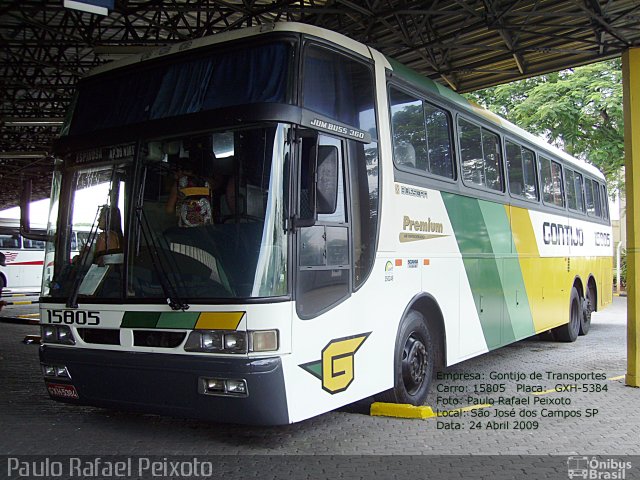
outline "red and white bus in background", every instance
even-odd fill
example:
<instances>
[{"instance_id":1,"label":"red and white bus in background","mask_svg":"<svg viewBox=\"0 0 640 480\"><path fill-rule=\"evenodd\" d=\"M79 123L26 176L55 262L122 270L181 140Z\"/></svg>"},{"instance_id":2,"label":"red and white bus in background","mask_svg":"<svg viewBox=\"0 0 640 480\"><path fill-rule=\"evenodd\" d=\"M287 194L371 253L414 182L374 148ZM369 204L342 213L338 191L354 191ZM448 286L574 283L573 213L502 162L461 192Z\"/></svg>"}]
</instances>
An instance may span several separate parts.
<instances>
[{"instance_id":1,"label":"red and white bus in background","mask_svg":"<svg viewBox=\"0 0 640 480\"><path fill-rule=\"evenodd\" d=\"M40 292L41 287L45 250L45 242L25 238L20 235L19 220L15 219L0 218L0 251L6 256L6 266L0 266L0 289L3 293L18 292L24 293L29 292Z\"/></svg>"},{"instance_id":2,"label":"red and white bus in background","mask_svg":"<svg viewBox=\"0 0 640 480\"><path fill-rule=\"evenodd\" d=\"M41 292L45 255L45 242L40 240L31 240L20 235L19 220L10 218L0 218L0 250L5 256L5 266L0 265L0 290L3 294L12 293L37 293ZM72 243L72 255L78 253L78 240L83 246L90 232L74 232ZM32 229L44 231L44 226L36 226Z\"/></svg>"}]
</instances>

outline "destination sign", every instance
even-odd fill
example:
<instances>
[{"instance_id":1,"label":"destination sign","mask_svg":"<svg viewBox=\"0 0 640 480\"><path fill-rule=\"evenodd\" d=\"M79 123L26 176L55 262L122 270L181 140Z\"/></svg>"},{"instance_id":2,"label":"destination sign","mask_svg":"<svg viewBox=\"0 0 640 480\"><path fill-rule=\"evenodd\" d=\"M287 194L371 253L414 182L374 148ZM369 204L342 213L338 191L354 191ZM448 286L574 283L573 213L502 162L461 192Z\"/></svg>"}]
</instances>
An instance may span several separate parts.
<instances>
[{"instance_id":1,"label":"destination sign","mask_svg":"<svg viewBox=\"0 0 640 480\"><path fill-rule=\"evenodd\" d=\"M130 143L128 144L124 144L105 147L100 147L76 152L73 159L76 164L85 164L101 162L118 161L130 161L134 158L136 143Z\"/></svg>"}]
</instances>

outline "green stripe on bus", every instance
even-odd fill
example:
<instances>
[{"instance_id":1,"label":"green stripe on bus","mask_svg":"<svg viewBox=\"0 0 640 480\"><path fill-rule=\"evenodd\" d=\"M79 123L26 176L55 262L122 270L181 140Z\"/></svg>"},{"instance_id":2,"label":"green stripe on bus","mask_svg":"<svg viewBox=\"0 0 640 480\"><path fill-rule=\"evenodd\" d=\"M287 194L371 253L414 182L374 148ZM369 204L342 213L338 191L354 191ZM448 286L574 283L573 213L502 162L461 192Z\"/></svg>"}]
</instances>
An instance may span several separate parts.
<instances>
[{"instance_id":1,"label":"green stripe on bus","mask_svg":"<svg viewBox=\"0 0 640 480\"><path fill-rule=\"evenodd\" d=\"M513 239L510 222L504 205L491 202L481 201L479 203L487 229L494 253L497 259L504 301L503 320L503 340L510 338L516 340L533 335L535 333L522 273Z\"/></svg>"},{"instance_id":2,"label":"green stripe on bus","mask_svg":"<svg viewBox=\"0 0 640 480\"><path fill-rule=\"evenodd\" d=\"M122 321L121 328L155 328L161 314L160 312L125 312L124 316Z\"/></svg>"},{"instance_id":3,"label":"green stripe on bus","mask_svg":"<svg viewBox=\"0 0 640 480\"><path fill-rule=\"evenodd\" d=\"M192 329L195 327L199 316L199 312L165 312L160 315L156 328L169 328Z\"/></svg>"},{"instance_id":4,"label":"green stripe on bus","mask_svg":"<svg viewBox=\"0 0 640 480\"><path fill-rule=\"evenodd\" d=\"M515 336L511 323L501 275L502 259L496 259L496 255L507 254L511 249L511 239L509 223L502 206L472 198L442 192L442 196L450 218L463 261L486 342L490 349L515 341Z\"/></svg>"}]
</instances>

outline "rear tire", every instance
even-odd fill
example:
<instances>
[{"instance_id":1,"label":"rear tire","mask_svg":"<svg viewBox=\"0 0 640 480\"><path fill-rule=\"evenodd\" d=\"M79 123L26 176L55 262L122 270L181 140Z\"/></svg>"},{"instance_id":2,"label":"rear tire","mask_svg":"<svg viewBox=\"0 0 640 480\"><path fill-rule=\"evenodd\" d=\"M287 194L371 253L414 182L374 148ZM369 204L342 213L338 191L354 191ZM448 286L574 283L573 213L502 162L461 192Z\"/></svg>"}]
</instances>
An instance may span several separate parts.
<instances>
[{"instance_id":1,"label":"rear tire","mask_svg":"<svg viewBox=\"0 0 640 480\"><path fill-rule=\"evenodd\" d=\"M554 336L558 341L567 342L574 342L577 338L579 334L582 321L582 309L579 295L577 290L574 286L571 292L570 301L569 322L553 329Z\"/></svg>"},{"instance_id":2,"label":"rear tire","mask_svg":"<svg viewBox=\"0 0 640 480\"><path fill-rule=\"evenodd\" d=\"M409 311L402 322L396 342L394 360L394 384L393 388L376 396L376 400L389 403L411 404L419 406L425 403L433 375L435 360L435 349L430 333L422 315L415 311Z\"/></svg>"},{"instance_id":3,"label":"rear tire","mask_svg":"<svg viewBox=\"0 0 640 480\"><path fill-rule=\"evenodd\" d=\"M594 305L595 295L592 288L588 287L586 292L586 296L583 301L581 322L579 335L587 335L590 329L592 312L594 311Z\"/></svg>"}]
</instances>

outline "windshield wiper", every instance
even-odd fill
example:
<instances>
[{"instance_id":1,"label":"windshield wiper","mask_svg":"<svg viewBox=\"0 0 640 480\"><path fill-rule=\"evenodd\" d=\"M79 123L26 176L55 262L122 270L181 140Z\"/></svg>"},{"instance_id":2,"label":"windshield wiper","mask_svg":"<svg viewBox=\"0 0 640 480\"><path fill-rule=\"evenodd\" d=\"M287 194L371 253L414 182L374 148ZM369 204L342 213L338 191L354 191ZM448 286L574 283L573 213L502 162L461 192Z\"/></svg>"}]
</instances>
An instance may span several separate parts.
<instances>
[{"instance_id":1,"label":"windshield wiper","mask_svg":"<svg viewBox=\"0 0 640 480\"><path fill-rule=\"evenodd\" d=\"M77 299L82 282L88 270L84 268L91 253L91 249L97 237L98 221L101 207L98 207L95 218L93 222L85 245L79 255L77 262L73 284L66 303L66 308L78 308Z\"/></svg>"},{"instance_id":2,"label":"windshield wiper","mask_svg":"<svg viewBox=\"0 0 640 480\"><path fill-rule=\"evenodd\" d=\"M180 298L172 282L170 282L167 270L163 265L162 258L169 264L167 252L159 246L154 237L153 232L148 222L148 220L142 207L138 206L136 209L136 218L147 248L151 248L151 262L159 281L168 304L172 310L186 310L190 308L190 305Z\"/></svg>"}]
</instances>

